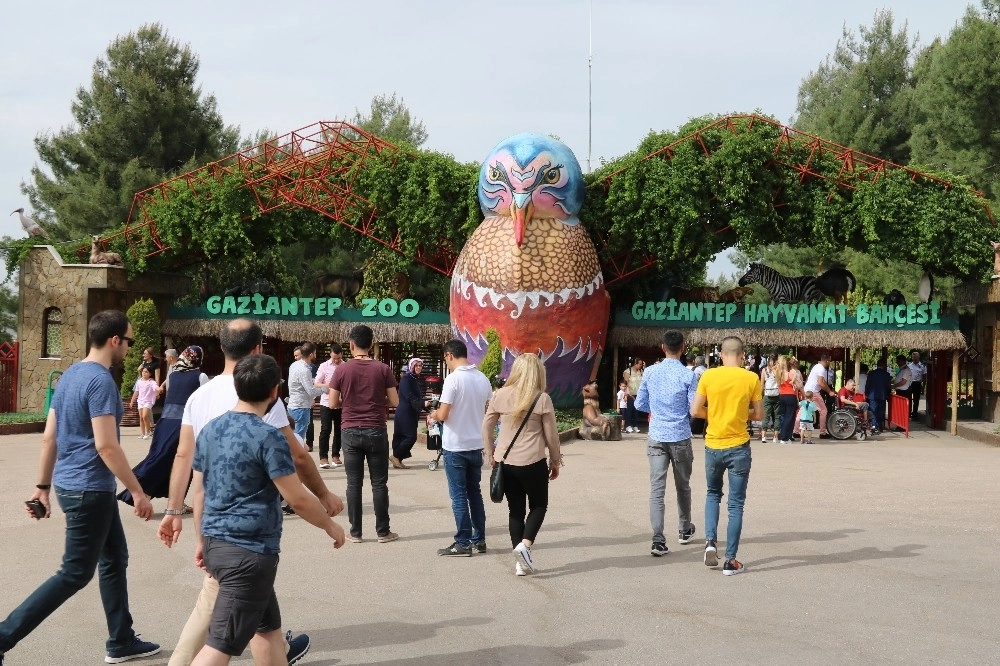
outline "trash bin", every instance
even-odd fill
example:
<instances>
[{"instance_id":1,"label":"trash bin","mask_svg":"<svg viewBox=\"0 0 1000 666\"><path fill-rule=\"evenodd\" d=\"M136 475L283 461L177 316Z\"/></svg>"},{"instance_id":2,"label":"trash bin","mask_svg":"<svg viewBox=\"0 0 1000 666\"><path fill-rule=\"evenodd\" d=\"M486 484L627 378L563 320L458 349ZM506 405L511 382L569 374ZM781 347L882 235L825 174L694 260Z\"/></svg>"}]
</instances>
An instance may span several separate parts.
<instances>
[{"instance_id":1,"label":"trash bin","mask_svg":"<svg viewBox=\"0 0 1000 666\"><path fill-rule=\"evenodd\" d=\"M607 441L622 441L622 422L621 415L616 412L609 412L604 415L608 419L610 426L610 433Z\"/></svg>"}]
</instances>

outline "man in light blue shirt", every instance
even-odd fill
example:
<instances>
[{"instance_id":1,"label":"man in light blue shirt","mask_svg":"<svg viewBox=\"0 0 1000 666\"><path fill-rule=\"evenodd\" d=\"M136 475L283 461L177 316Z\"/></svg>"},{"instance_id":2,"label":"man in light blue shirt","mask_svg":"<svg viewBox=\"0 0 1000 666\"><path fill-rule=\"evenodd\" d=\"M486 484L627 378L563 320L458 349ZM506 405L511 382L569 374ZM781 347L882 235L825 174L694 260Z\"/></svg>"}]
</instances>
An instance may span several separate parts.
<instances>
[{"instance_id":1,"label":"man in light blue shirt","mask_svg":"<svg viewBox=\"0 0 1000 666\"><path fill-rule=\"evenodd\" d=\"M695 526L691 521L691 498L690 479L693 463L693 455L691 443L690 409L696 393L697 377L679 361L685 350L683 335L679 331L671 330L664 334L661 348L666 357L664 361L647 368L635 402L636 409L651 414L647 451L650 467L650 520L653 533L651 552L652 556L662 556L668 552L663 531L665 506L664 501L667 471L672 462L679 518L679 543L688 544L695 533Z\"/></svg>"}]
</instances>

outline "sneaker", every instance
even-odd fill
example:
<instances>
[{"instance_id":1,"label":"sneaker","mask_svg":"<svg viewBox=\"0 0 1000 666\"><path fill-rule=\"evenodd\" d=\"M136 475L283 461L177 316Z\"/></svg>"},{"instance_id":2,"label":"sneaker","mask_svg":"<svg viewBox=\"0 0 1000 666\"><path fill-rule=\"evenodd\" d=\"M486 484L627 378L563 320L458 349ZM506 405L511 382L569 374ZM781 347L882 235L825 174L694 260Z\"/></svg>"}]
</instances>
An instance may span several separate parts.
<instances>
[{"instance_id":1,"label":"sneaker","mask_svg":"<svg viewBox=\"0 0 1000 666\"><path fill-rule=\"evenodd\" d=\"M399 535L397 533L389 532L384 535L378 537L377 539L378 543L387 543L392 542L398 539Z\"/></svg>"},{"instance_id":2,"label":"sneaker","mask_svg":"<svg viewBox=\"0 0 1000 666\"><path fill-rule=\"evenodd\" d=\"M790 440L778 440L778 443L782 445L786 445L791 443Z\"/></svg>"},{"instance_id":3,"label":"sneaker","mask_svg":"<svg viewBox=\"0 0 1000 666\"><path fill-rule=\"evenodd\" d=\"M332 468L336 468L342 466L343 464L342 460L338 457L334 457L330 459L331 466Z\"/></svg>"},{"instance_id":4,"label":"sneaker","mask_svg":"<svg viewBox=\"0 0 1000 666\"><path fill-rule=\"evenodd\" d=\"M527 575L527 571L520 561L515 563L515 576L523 576Z\"/></svg>"},{"instance_id":5,"label":"sneaker","mask_svg":"<svg viewBox=\"0 0 1000 666\"><path fill-rule=\"evenodd\" d=\"M333 466L328 462L321 462L319 466L320 469L331 469Z\"/></svg>"},{"instance_id":6,"label":"sneaker","mask_svg":"<svg viewBox=\"0 0 1000 666\"><path fill-rule=\"evenodd\" d=\"M514 554L520 557L526 567L530 571L534 571L533 559L529 548L522 542L517 545L513 550Z\"/></svg>"},{"instance_id":7,"label":"sneaker","mask_svg":"<svg viewBox=\"0 0 1000 666\"><path fill-rule=\"evenodd\" d=\"M350 542L355 543L362 543L364 539L360 536L356 536L350 535L347 538Z\"/></svg>"},{"instance_id":8,"label":"sneaker","mask_svg":"<svg viewBox=\"0 0 1000 666\"><path fill-rule=\"evenodd\" d=\"M290 666L301 660L309 651L311 644L310 637L306 634L301 634L293 638L291 631L287 631L285 637L288 646L287 661Z\"/></svg>"},{"instance_id":9,"label":"sneaker","mask_svg":"<svg viewBox=\"0 0 1000 666\"><path fill-rule=\"evenodd\" d=\"M128 646L109 650L105 659L105 663L122 663L134 659L154 655L161 651L161 646L158 644L141 640L137 634Z\"/></svg>"},{"instance_id":10,"label":"sneaker","mask_svg":"<svg viewBox=\"0 0 1000 666\"><path fill-rule=\"evenodd\" d=\"M723 575L730 576L741 574L745 572L746 568L744 565L734 558L725 562L723 566Z\"/></svg>"},{"instance_id":11,"label":"sneaker","mask_svg":"<svg viewBox=\"0 0 1000 666\"><path fill-rule=\"evenodd\" d=\"M281 508L282 512L286 515L295 515L295 510L291 505L287 504L283 504Z\"/></svg>"},{"instance_id":12,"label":"sneaker","mask_svg":"<svg viewBox=\"0 0 1000 666\"><path fill-rule=\"evenodd\" d=\"M704 555L704 562L707 567L716 567L718 564L718 556L716 544L713 542L707 542L706 545Z\"/></svg>"},{"instance_id":13,"label":"sneaker","mask_svg":"<svg viewBox=\"0 0 1000 666\"><path fill-rule=\"evenodd\" d=\"M669 550L665 543L657 542L653 542L650 551L651 555L656 557L660 557L667 554Z\"/></svg>"},{"instance_id":14,"label":"sneaker","mask_svg":"<svg viewBox=\"0 0 1000 666\"><path fill-rule=\"evenodd\" d=\"M439 556L472 557L472 546L470 545L463 546L455 542L448 547L437 550Z\"/></svg>"},{"instance_id":15,"label":"sneaker","mask_svg":"<svg viewBox=\"0 0 1000 666\"><path fill-rule=\"evenodd\" d=\"M475 548L478 553L482 554L487 552L487 545L485 539L474 544Z\"/></svg>"},{"instance_id":16,"label":"sneaker","mask_svg":"<svg viewBox=\"0 0 1000 666\"><path fill-rule=\"evenodd\" d=\"M679 544L688 544L692 539L694 535L696 530L696 526L691 522L689 529L685 531L679 533Z\"/></svg>"},{"instance_id":17,"label":"sneaker","mask_svg":"<svg viewBox=\"0 0 1000 666\"><path fill-rule=\"evenodd\" d=\"M768 443L768 439L766 437L762 436L761 438L761 442L764 443Z\"/></svg>"}]
</instances>

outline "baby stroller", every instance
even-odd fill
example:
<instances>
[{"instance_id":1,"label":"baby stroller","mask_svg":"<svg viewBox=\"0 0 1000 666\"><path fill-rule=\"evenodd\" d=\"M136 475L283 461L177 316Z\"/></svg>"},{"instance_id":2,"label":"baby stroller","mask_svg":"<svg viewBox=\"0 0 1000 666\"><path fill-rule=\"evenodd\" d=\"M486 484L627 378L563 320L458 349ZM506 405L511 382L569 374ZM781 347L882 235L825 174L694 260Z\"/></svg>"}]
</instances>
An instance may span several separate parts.
<instances>
[{"instance_id":1,"label":"baby stroller","mask_svg":"<svg viewBox=\"0 0 1000 666\"><path fill-rule=\"evenodd\" d=\"M427 437L427 449L430 451L437 451L436 459L427 464L428 470L433 471L439 467L443 452L442 446L441 427L440 423L435 422L429 427Z\"/></svg>"}]
</instances>

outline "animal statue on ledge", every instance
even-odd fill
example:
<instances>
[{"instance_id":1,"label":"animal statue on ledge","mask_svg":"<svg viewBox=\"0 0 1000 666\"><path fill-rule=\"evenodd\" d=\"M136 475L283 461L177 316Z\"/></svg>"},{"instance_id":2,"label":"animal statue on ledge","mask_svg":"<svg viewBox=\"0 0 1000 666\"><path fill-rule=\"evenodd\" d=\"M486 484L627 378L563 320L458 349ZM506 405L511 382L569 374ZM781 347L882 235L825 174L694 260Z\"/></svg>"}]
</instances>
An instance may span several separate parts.
<instances>
[{"instance_id":1,"label":"animal statue on ledge","mask_svg":"<svg viewBox=\"0 0 1000 666\"><path fill-rule=\"evenodd\" d=\"M119 254L114 252L105 252L99 250L98 243L100 239L100 235L92 235L92 241L91 252L89 260L89 264L102 265L112 265L123 266L122 260Z\"/></svg>"},{"instance_id":2,"label":"animal statue on ledge","mask_svg":"<svg viewBox=\"0 0 1000 666\"><path fill-rule=\"evenodd\" d=\"M486 332L490 327L498 331L503 352L503 377L508 373L514 358L521 353L540 354L547 371L547 390L557 406L579 405L581 387L591 378L605 346L610 303L594 244L577 216L586 192L580 165L570 149L558 140L535 134L519 134L501 141L484 160L480 170L478 196L485 218L469 238L455 263L450 290L450 314L454 334L468 345L470 363L478 363L487 351Z\"/></svg>"},{"instance_id":3,"label":"animal statue on ledge","mask_svg":"<svg viewBox=\"0 0 1000 666\"><path fill-rule=\"evenodd\" d=\"M24 214L24 207L15 210L10 214L18 213L21 224L24 230L28 233L30 237L34 237L49 238L49 235L37 223L34 219Z\"/></svg>"},{"instance_id":4,"label":"animal statue on ledge","mask_svg":"<svg viewBox=\"0 0 1000 666\"><path fill-rule=\"evenodd\" d=\"M824 295L818 286L816 276L802 276L788 277L761 263L751 262L747 273L739 280L738 284L741 288L754 283L759 283L770 292L772 304L808 303L817 303L821 301Z\"/></svg>"},{"instance_id":5,"label":"animal statue on ledge","mask_svg":"<svg viewBox=\"0 0 1000 666\"><path fill-rule=\"evenodd\" d=\"M930 303L934 292L934 281L933 276L929 271L925 270L918 283L918 301L921 303Z\"/></svg>"},{"instance_id":6,"label":"animal statue on ledge","mask_svg":"<svg viewBox=\"0 0 1000 666\"><path fill-rule=\"evenodd\" d=\"M991 241L991 244L994 250L994 273L991 278L992 280L1000 279L1000 242Z\"/></svg>"},{"instance_id":7,"label":"animal statue on ledge","mask_svg":"<svg viewBox=\"0 0 1000 666\"><path fill-rule=\"evenodd\" d=\"M846 297L848 293L855 290L857 282L853 274L845 268L841 267L835 267L828 270L817 277L816 282L817 286L824 295L832 298L834 302L838 304L846 302Z\"/></svg>"},{"instance_id":8,"label":"animal statue on ledge","mask_svg":"<svg viewBox=\"0 0 1000 666\"><path fill-rule=\"evenodd\" d=\"M906 305L906 300L902 293L898 289L894 289L884 295L883 303L884 305L893 307L901 305Z\"/></svg>"},{"instance_id":9,"label":"animal statue on ledge","mask_svg":"<svg viewBox=\"0 0 1000 666\"><path fill-rule=\"evenodd\" d=\"M753 292L753 287L737 287L724 292L719 295L719 302L726 303L735 303L742 304L747 296L751 295Z\"/></svg>"},{"instance_id":10,"label":"animal statue on ledge","mask_svg":"<svg viewBox=\"0 0 1000 666\"><path fill-rule=\"evenodd\" d=\"M581 424L578 430L579 438L587 440L607 440L611 439L612 430L610 420L600 411L599 397L596 380L584 386L582 392L584 405Z\"/></svg>"}]
</instances>

